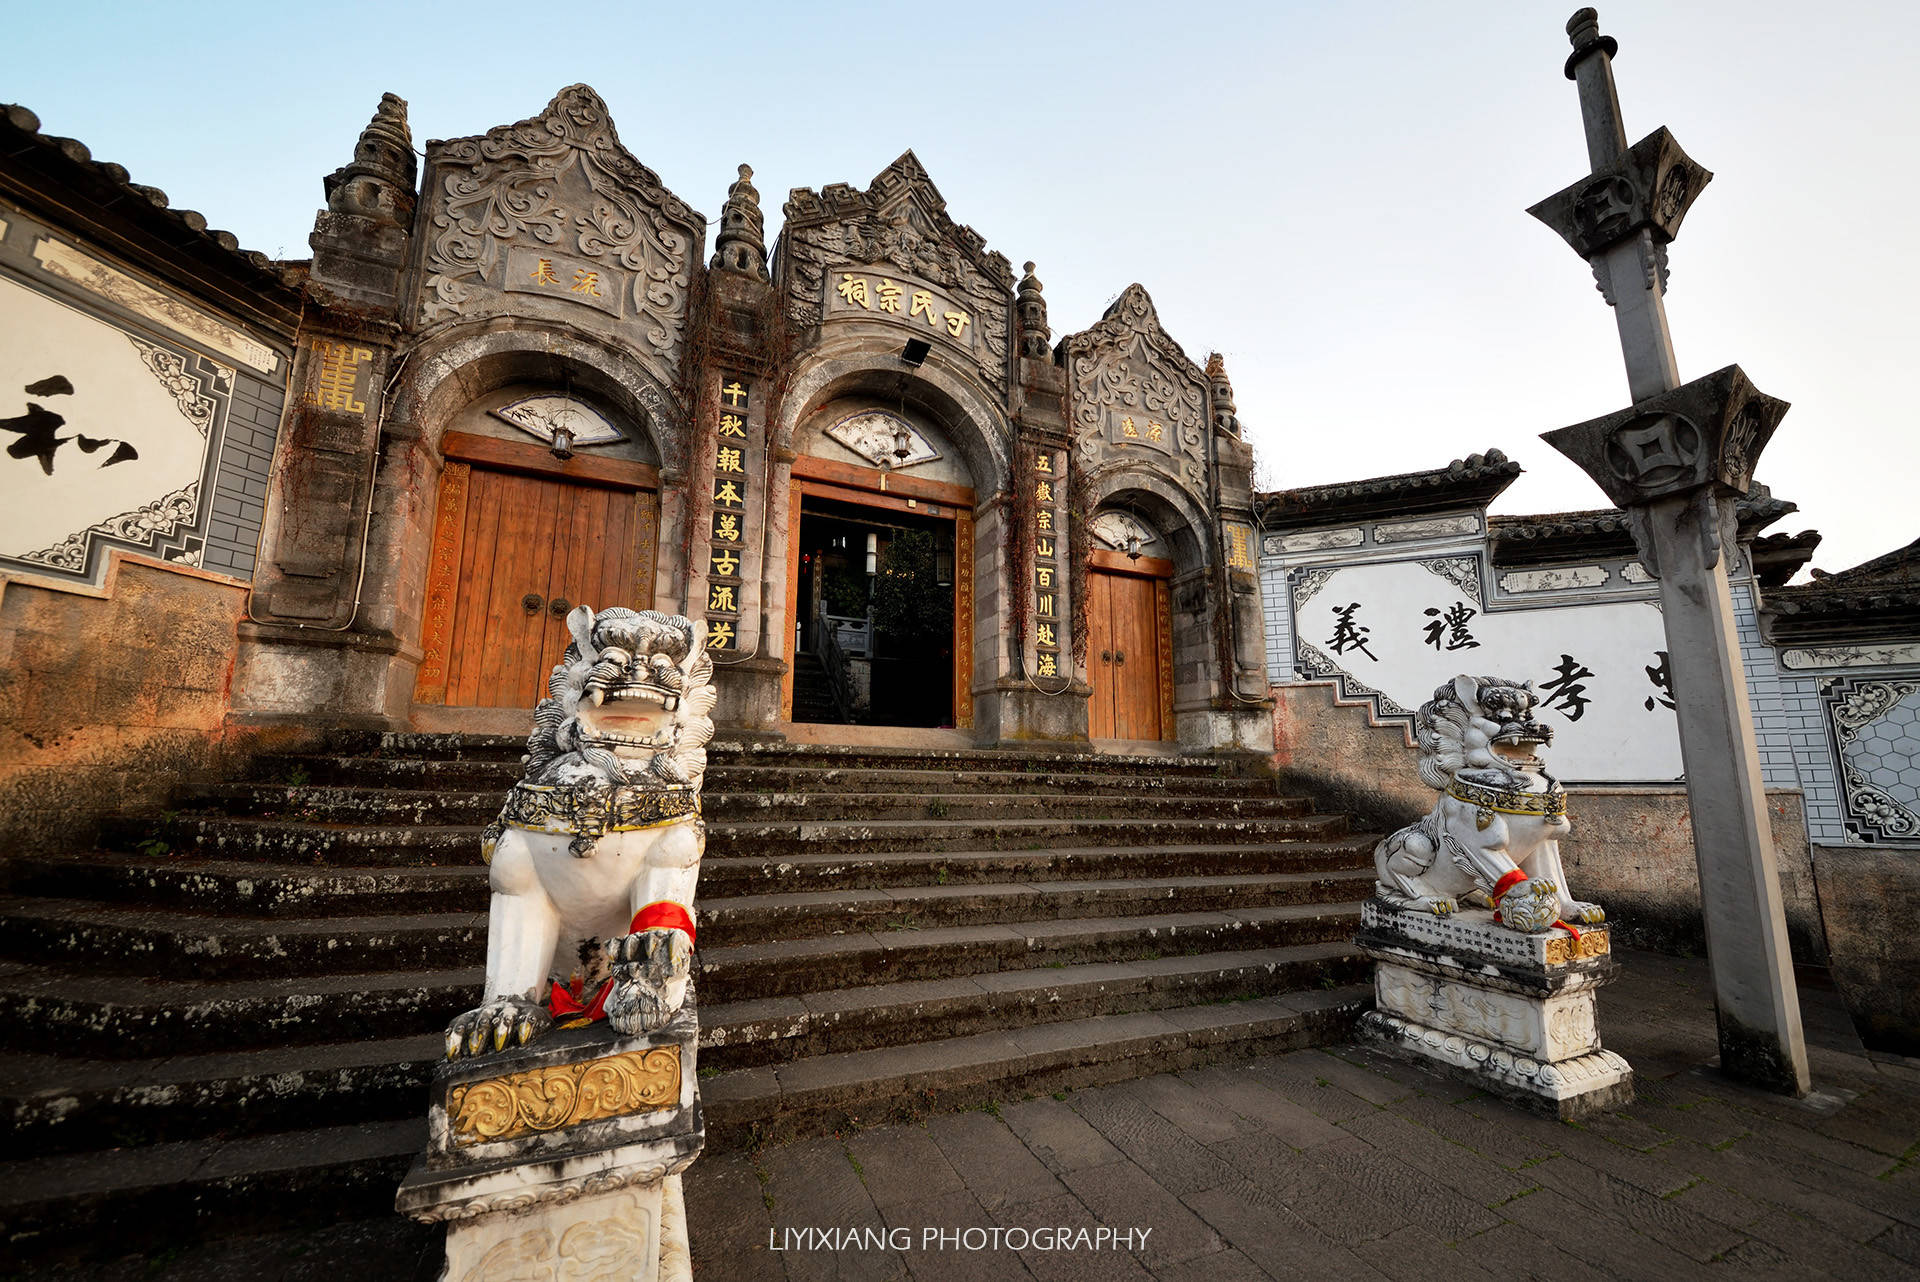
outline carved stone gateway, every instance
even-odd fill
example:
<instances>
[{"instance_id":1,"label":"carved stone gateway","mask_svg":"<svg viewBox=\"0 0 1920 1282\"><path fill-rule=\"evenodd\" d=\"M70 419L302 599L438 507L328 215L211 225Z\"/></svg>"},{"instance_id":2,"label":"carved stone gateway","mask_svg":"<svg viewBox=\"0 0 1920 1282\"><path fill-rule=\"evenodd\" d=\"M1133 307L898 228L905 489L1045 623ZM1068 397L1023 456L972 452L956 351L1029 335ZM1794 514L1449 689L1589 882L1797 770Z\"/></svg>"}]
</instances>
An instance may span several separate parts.
<instances>
[{"instance_id":1,"label":"carved stone gateway","mask_svg":"<svg viewBox=\"0 0 1920 1282\"><path fill-rule=\"evenodd\" d=\"M1375 1010L1363 1017L1360 1032L1406 1054L1437 1060L1489 1089L1570 1120L1632 1102L1632 1072L1625 1060L1601 1046L1595 1015L1594 993L1615 974L1602 908L1571 896L1557 845L1569 829L1565 793L1535 751L1551 742L1552 730L1533 718L1537 697L1529 684L1462 675L1438 691L1416 714L1420 777L1441 794L1429 816L1385 838L1375 850L1379 881L1364 909L1357 944L1376 961Z\"/></svg>"},{"instance_id":2,"label":"carved stone gateway","mask_svg":"<svg viewBox=\"0 0 1920 1282\"><path fill-rule=\"evenodd\" d=\"M696 1071L698 1031L691 977L694 889L704 844L699 798L712 726L711 660L692 621L653 612L580 606L567 617L572 638L535 713L525 772L481 842L492 891L484 1000L452 1023L432 1094L429 1146L399 1190L398 1209L420 1220L449 1223L446 1279L685 1278L688 1270L678 1177L704 1144Z\"/></svg>"}]
</instances>

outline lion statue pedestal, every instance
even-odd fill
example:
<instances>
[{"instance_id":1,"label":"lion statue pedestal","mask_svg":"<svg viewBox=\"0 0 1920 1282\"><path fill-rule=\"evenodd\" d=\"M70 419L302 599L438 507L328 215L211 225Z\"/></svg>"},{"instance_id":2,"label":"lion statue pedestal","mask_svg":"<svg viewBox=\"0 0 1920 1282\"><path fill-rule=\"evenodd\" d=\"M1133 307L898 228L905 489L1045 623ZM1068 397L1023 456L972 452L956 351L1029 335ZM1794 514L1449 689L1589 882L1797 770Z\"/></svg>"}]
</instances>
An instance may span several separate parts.
<instances>
[{"instance_id":1,"label":"lion statue pedestal","mask_svg":"<svg viewBox=\"0 0 1920 1282\"><path fill-rule=\"evenodd\" d=\"M1462 676L1442 688L1415 714L1421 777L1442 794L1428 816L1382 840L1375 853L1379 882L1364 908L1356 946L1376 961L1375 1010L1362 1017L1359 1033L1394 1050L1445 1065L1493 1091L1571 1121L1625 1105L1633 1100L1632 1070L1624 1059L1600 1046L1594 995L1615 974L1604 910L1569 893L1557 843L1569 831L1564 792L1535 751L1551 743L1552 731L1532 716L1538 697L1527 683Z\"/></svg>"},{"instance_id":2,"label":"lion statue pedestal","mask_svg":"<svg viewBox=\"0 0 1920 1282\"><path fill-rule=\"evenodd\" d=\"M698 1026L693 995L694 893L705 842L699 802L715 695L700 629L686 618L648 611L580 606L566 618L572 638L534 714L524 772L480 842L491 888L485 985L479 1006L453 1019L433 1085L429 1145L398 1190L397 1209L419 1220L448 1224L446 1282L486 1282L507 1278L688 1282L691 1272L679 1178L705 1142L697 1081Z\"/></svg>"}]
</instances>

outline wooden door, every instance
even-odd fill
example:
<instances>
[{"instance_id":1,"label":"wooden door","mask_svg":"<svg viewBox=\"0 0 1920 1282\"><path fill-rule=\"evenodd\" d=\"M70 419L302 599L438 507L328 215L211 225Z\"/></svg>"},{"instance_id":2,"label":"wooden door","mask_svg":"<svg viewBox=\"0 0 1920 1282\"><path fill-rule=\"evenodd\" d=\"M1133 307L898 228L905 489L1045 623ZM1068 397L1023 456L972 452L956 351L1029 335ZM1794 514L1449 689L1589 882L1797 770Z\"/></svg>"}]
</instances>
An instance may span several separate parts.
<instances>
[{"instance_id":1,"label":"wooden door","mask_svg":"<svg viewBox=\"0 0 1920 1282\"><path fill-rule=\"evenodd\" d=\"M573 605L651 607L655 514L653 494L449 460L443 473L423 630L423 659L416 687L415 702L455 706L531 708L544 694L547 678L570 638L563 619Z\"/></svg>"},{"instance_id":2,"label":"wooden door","mask_svg":"<svg viewBox=\"0 0 1920 1282\"><path fill-rule=\"evenodd\" d=\"M1165 624L1166 591L1163 579L1094 568L1088 574L1089 602L1090 737L1160 741L1170 729L1163 695L1169 690L1170 656Z\"/></svg>"}]
</instances>

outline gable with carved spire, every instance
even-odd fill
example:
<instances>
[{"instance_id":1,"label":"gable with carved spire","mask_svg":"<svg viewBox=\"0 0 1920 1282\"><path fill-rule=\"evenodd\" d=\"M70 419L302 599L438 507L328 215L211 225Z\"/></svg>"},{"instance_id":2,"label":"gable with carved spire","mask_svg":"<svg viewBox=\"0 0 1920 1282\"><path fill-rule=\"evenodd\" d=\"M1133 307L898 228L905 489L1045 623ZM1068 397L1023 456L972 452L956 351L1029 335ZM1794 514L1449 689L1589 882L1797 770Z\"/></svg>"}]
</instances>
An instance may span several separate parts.
<instances>
[{"instance_id":1,"label":"gable with carved spire","mask_svg":"<svg viewBox=\"0 0 1920 1282\"><path fill-rule=\"evenodd\" d=\"M1076 445L1088 467L1153 461L1175 473L1188 490L1204 495L1206 486L1207 377L1162 327L1148 293L1138 283L1128 286L1094 327L1063 340Z\"/></svg>"},{"instance_id":2,"label":"gable with carved spire","mask_svg":"<svg viewBox=\"0 0 1920 1282\"><path fill-rule=\"evenodd\" d=\"M1007 387L1014 276L1006 256L986 249L983 236L947 215L946 204L911 150L881 172L864 193L843 182L820 189L796 188L789 194L777 257L789 317L802 328L846 319L889 322L940 347L968 355L994 388Z\"/></svg>"},{"instance_id":3,"label":"gable with carved spire","mask_svg":"<svg viewBox=\"0 0 1920 1282\"><path fill-rule=\"evenodd\" d=\"M704 244L706 220L664 187L660 178L622 147L605 104L591 88L577 84L562 90L540 115L473 137L430 143L423 209L418 325L505 315L552 319L613 335L648 358L669 387L685 338L691 285Z\"/></svg>"}]
</instances>

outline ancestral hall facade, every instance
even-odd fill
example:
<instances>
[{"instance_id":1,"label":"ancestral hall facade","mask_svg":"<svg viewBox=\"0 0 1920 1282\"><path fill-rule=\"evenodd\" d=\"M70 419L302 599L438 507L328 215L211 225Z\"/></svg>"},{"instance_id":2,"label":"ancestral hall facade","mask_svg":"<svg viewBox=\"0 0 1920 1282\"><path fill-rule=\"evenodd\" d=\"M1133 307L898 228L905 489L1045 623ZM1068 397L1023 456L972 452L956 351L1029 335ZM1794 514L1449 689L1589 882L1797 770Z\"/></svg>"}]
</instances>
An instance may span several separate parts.
<instances>
[{"instance_id":1,"label":"ancestral hall facade","mask_svg":"<svg viewBox=\"0 0 1920 1282\"><path fill-rule=\"evenodd\" d=\"M842 183L791 192L771 255L749 168L727 192L712 260L703 262L706 222L623 147L600 97L576 84L532 118L468 138L428 143L418 175L403 102L387 96L347 165L329 179L303 287L305 299L232 690L241 723L517 730L563 642L569 605L631 602L704 619L721 689L720 723L741 731L832 740L849 728L806 728L821 692L795 689L823 670L835 720L949 731L951 742L1123 740L1199 749L1264 748L1271 742L1247 447L1221 360L1199 366L1161 326L1145 289L1129 285L1094 327L1054 341L1040 284L955 220L910 151L860 189Z\"/></svg>"}]
</instances>

